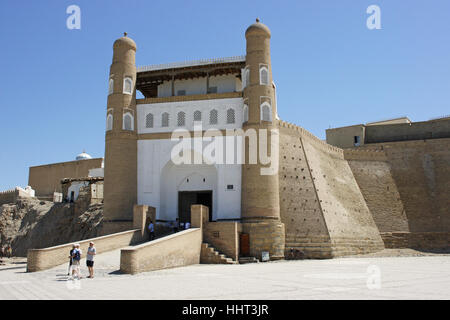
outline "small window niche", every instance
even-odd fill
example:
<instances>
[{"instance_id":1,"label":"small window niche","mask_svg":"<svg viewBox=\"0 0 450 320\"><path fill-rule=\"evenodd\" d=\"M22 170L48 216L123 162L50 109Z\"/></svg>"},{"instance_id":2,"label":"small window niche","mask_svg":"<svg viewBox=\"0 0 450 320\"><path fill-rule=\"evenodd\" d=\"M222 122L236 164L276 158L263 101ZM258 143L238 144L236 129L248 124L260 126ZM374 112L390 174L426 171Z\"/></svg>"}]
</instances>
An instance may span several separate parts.
<instances>
[{"instance_id":1,"label":"small window niche","mask_svg":"<svg viewBox=\"0 0 450 320\"><path fill-rule=\"evenodd\" d=\"M123 130L133 131L134 129L134 118L132 114L128 112L123 115Z\"/></svg>"},{"instance_id":2,"label":"small window niche","mask_svg":"<svg viewBox=\"0 0 450 320\"><path fill-rule=\"evenodd\" d=\"M268 85L269 83L269 75L268 66L263 64L261 64L260 67L260 85Z\"/></svg>"},{"instance_id":3,"label":"small window niche","mask_svg":"<svg viewBox=\"0 0 450 320\"><path fill-rule=\"evenodd\" d=\"M272 120L272 110L271 105L267 102L263 102L265 103L261 104L261 120L264 121L271 122Z\"/></svg>"},{"instance_id":4,"label":"small window niche","mask_svg":"<svg viewBox=\"0 0 450 320\"><path fill-rule=\"evenodd\" d=\"M123 93L126 94L132 94L133 86L133 82L131 77L126 77L124 78L123 89Z\"/></svg>"},{"instance_id":5,"label":"small window niche","mask_svg":"<svg viewBox=\"0 0 450 320\"><path fill-rule=\"evenodd\" d=\"M243 120L244 124L246 122L248 122L249 116L249 112L248 105L246 104L244 104L243 111Z\"/></svg>"},{"instance_id":6,"label":"small window niche","mask_svg":"<svg viewBox=\"0 0 450 320\"><path fill-rule=\"evenodd\" d=\"M114 90L114 80L115 79L111 78L109 79L108 94L108 95L112 94Z\"/></svg>"},{"instance_id":7,"label":"small window niche","mask_svg":"<svg viewBox=\"0 0 450 320\"><path fill-rule=\"evenodd\" d=\"M106 127L106 131L108 131L112 130L113 126L113 116L112 114L108 114L107 116Z\"/></svg>"}]
</instances>

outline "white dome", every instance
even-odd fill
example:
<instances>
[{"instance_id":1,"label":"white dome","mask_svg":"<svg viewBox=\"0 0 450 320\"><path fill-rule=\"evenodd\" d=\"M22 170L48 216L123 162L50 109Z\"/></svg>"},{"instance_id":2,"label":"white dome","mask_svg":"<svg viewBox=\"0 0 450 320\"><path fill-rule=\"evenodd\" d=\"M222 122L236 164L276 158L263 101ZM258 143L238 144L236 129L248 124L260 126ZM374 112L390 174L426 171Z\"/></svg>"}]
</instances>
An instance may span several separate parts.
<instances>
[{"instance_id":1,"label":"white dome","mask_svg":"<svg viewBox=\"0 0 450 320\"><path fill-rule=\"evenodd\" d=\"M76 156L76 160L83 160L92 159L92 157L88 154L83 151L82 153Z\"/></svg>"}]
</instances>

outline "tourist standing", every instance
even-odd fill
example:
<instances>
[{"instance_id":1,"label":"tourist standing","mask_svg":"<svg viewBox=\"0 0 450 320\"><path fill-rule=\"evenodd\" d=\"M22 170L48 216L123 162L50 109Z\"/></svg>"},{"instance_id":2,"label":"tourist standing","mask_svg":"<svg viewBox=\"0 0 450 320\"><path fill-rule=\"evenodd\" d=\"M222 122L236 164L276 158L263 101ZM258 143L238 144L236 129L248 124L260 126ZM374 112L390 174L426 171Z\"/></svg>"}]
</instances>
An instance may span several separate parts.
<instances>
[{"instance_id":1,"label":"tourist standing","mask_svg":"<svg viewBox=\"0 0 450 320\"><path fill-rule=\"evenodd\" d=\"M10 245L8 245L7 250L7 254L8 258L11 258L12 256L12 249Z\"/></svg>"},{"instance_id":2,"label":"tourist standing","mask_svg":"<svg viewBox=\"0 0 450 320\"><path fill-rule=\"evenodd\" d=\"M93 242L90 242L89 245L87 252L86 261L87 266L89 271L89 275L88 278L94 278L94 257L96 254L96 249Z\"/></svg>"},{"instance_id":3,"label":"tourist standing","mask_svg":"<svg viewBox=\"0 0 450 320\"><path fill-rule=\"evenodd\" d=\"M68 276L70 276L70 272L73 264L73 260L72 255L73 255L73 251L75 248L75 244L72 244L72 249L70 250L69 257L69 263L68 272Z\"/></svg>"},{"instance_id":4,"label":"tourist standing","mask_svg":"<svg viewBox=\"0 0 450 320\"><path fill-rule=\"evenodd\" d=\"M189 229L190 227L190 222L186 222L185 225L185 229Z\"/></svg>"},{"instance_id":5,"label":"tourist standing","mask_svg":"<svg viewBox=\"0 0 450 320\"><path fill-rule=\"evenodd\" d=\"M174 223L173 228L175 234L178 230L179 226L178 217Z\"/></svg>"},{"instance_id":6,"label":"tourist standing","mask_svg":"<svg viewBox=\"0 0 450 320\"><path fill-rule=\"evenodd\" d=\"M149 233L149 235L150 241L155 239L154 226L153 222L152 221L151 219L148 227Z\"/></svg>"},{"instance_id":7,"label":"tourist standing","mask_svg":"<svg viewBox=\"0 0 450 320\"><path fill-rule=\"evenodd\" d=\"M73 267L72 272L72 276L76 275L75 274L75 273L77 274L77 278L80 279L80 263L82 252L79 244L76 244L72 254Z\"/></svg>"}]
</instances>

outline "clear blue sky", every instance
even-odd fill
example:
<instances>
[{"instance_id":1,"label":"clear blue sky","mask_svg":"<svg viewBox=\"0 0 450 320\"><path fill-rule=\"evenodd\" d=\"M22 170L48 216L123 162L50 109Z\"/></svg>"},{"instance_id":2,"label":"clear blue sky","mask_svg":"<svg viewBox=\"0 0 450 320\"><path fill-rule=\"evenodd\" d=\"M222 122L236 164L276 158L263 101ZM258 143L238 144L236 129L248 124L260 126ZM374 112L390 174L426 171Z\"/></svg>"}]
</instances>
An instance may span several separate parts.
<instances>
[{"instance_id":1,"label":"clear blue sky","mask_svg":"<svg viewBox=\"0 0 450 320\"><path fill-rule=\"evenodd\" d=\"M1 110L0 141L0 190L27 185L29 166L72 160L84 149L94 157L102 157L104 152L105 111L107 98L107 82L114 40L125 31L137 42L137 66L204 58L233 56L245 54L245 30L258 16L271 30L273 76L278 89L278 112L282 119L302 126L321 138L325 139L325 129L407 115L415 122L450 113L450 1L439 0L423 1L340 0L294 1L211 1L123 1L61 0L45 1L1 0L0 5L0 32L2 44L0 48L0 106ZM66 7L76 3L81 9L81 30L66 29ZM375 4L381 7L381 30L369 30L366 26L367 6Z\"/></svg>"}]
</instances>

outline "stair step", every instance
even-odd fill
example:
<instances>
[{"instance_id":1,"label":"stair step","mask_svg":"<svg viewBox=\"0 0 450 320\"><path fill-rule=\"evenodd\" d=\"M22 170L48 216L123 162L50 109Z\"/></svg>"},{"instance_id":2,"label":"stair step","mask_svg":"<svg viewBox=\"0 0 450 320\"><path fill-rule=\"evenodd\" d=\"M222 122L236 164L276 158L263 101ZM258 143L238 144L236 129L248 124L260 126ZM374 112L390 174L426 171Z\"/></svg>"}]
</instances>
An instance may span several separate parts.
<instances>
[{"instance_id":1,"label":"stair step","mask_svg":"<svg viewBox=\"0 0 450 320\"><path fill-rule=\"evenodd\" d=\"M222 264L236 264L237 262L216 250L215 248L208 243L203 242L205 243L202 243L202 248L206 250L210 256L209 260L210 259L214 259L211 261L215 261L215 263Z\"/></svg>"},{"instance_id":2,"label":"stair step","mask_svg":"<svg viewBox=\"0 0 450 320\"><path fill-rule=\"evenodd\" d=\"M239 262L240 264L251 263L259 263L259 260L257 258L253 257L241 257L239 258Z\"/></svg>"}]
</instances>

